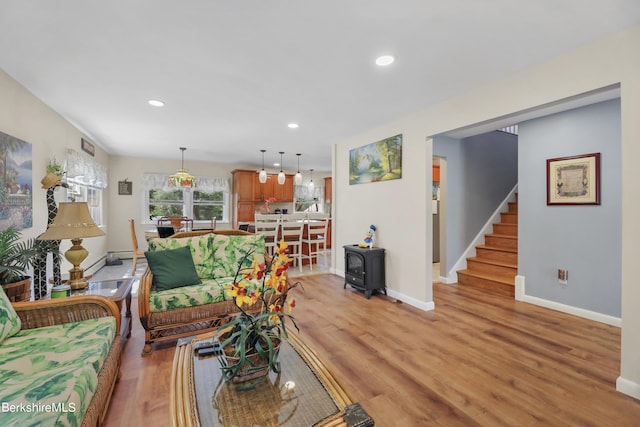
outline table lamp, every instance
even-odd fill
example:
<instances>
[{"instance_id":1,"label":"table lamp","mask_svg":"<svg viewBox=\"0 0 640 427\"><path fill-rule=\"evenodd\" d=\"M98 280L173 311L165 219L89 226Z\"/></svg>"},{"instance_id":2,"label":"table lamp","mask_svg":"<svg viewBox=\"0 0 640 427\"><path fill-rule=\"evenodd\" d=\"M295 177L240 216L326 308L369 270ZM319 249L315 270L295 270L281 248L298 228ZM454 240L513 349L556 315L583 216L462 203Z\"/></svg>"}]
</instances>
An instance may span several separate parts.
<instances>
[{"instance_id":1,"label":"table lamp","mask_svg":"<svg viewBox=\"0 0 640 427\"><path fill-rule=\"evenodd\" d=\"M38 240L54 240L71 239L73 246L65 252L65 258L74 266L69 272L70 274L68 283L72 289L82 289L87 287L87 282L84 278L84 272L80 265L87 257L89 253L86 249L81 246L82 239L90 237L104 236L105 234L95 223L92 219L86 202L60 202L57 215L46 231L38 237Z\"/></svg>"}]
</instances>

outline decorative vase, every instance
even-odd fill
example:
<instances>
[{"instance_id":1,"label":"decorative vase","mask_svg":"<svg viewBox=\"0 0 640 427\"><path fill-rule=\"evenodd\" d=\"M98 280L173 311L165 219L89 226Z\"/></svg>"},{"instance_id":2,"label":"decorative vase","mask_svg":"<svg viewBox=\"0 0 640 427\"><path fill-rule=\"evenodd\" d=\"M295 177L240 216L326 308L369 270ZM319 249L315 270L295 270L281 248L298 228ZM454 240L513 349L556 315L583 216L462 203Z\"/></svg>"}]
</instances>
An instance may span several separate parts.
<instances>
[{"instance_id":1,"label":"decorative vase","mask_svg":"<svg viewBox=\"0 0 640 427\"><path fill-rule=\"evenodd\" d=\"M230 379L231 382L238 384L262 378L268 374L270 368L269 361L264 359L263 356L256 352L252 349L247 355L247 359L251 362L243 364L238 373ZM235 347L231 345L223 348L224 358L228 367L237 364L239 360L239 358L235 356ZM277 361L280 345L280 340L274 340L274 348L275 358Z\"/></svg>"}]
</instances>

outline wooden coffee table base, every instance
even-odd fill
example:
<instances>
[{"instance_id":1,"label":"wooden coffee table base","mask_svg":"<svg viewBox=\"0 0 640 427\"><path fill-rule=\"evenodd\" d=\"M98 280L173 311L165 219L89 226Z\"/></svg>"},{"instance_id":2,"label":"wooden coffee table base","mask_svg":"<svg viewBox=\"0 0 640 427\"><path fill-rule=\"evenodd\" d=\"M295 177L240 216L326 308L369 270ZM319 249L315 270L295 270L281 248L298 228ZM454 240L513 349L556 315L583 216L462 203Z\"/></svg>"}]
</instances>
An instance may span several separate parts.
<instances>
[{"instance_id":1,"label":"wooden coffee table base","mask_svg":"<svg viewBox=\"0 0 640 427\"><path fill-rule=\"evenodd\" d=\"M282 376L273 374L254 390L236 391L232 384L225 384L219 376L220 366L216 356L203 359L194 357L193 344L197 339L183 345L178 344L174 357L170 389L170 413L171 425L183 427L214 426L220 425L217 419L225 417L225 409L234 417L242 416L243 411L251 410L252 405L243 405L239 408L223 405L231 405L239 399L247 399L254 402L265 395L265 389L269 392L275 390L274 409L269 402L261 404L265 413L277 412L288 403L283 403L286 399L295 400L290 413L285 408L283 415L290 423L281 425L301 426L302 419L309 415L314 420L308 424L320 427L350 427L343 417L346 411L350 411L354 403L337 380L320 361L315 353L306 346L295 333L290 333L289 346L285 351L281 346ZM321 415L310 414L306 412L317 412L321 400L330 408ZM279 383L287 384L293 379L296 387L290 392ZM315 396L305 388L310 381L312 389L321 392Z\"/></svg>"}]
</instances>

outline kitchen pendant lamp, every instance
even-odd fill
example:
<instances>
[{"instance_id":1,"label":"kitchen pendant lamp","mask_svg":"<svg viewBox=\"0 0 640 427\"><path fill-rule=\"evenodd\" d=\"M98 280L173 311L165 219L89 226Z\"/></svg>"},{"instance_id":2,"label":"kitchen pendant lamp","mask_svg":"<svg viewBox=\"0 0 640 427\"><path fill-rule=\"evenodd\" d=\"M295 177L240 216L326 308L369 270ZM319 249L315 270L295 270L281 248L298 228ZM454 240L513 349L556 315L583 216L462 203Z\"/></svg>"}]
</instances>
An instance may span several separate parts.
<instances>
[{"instance_id":1,"label":"kitchen pendant lamp","mask_svg":"<svg viewBox=\"0 0 640 427\"><path fill-rule=\"evenodd\" d=\"M312 189L314 188L313 175L313 173L314 169L310 169L310 177L309 188Z\"/></svg>"},{"instance_id":2,"label":"kitchen pendant lamp","mask_svg":"<svg viewBox=\"0 0 640 427\"><path fill-rule=\"evenodd\" d=\"M266 183L267 179L267 173L264 168L264 153L267 151L263 149L259 151L263 152L262 153L262 168L260 172L259 173L259 182L263 184Z\"/></svg>"},{"instance_id":3,"label":"kitchen pendant lamp","mask_svg":"<svg viewBox=\"0 0 640 427\"><path fill-rule=\"evenodd\" d=\"M301 154L299 153L297 154L296 154L298 158L298 165L297 172L294 177L294 182L297 186L298 185L302 184L302 175L300 171L300 164L299 166L300 158Z\"/></svg>"},{"instance_id":4,"label":"kitchen pendant lamp","mask_svg":"<svg viewBox=\"0 0 640 427\"><path fill-rule=\"evenodd\" d=\"M182 160L181 167L176 174L170 176L168 184L171 187L192 188L195 184L195 178L187 172L184 168L184 151L187 149L184 147L180 147L182 154Z\"/></svg>"},{"instance_id":5,"label":"kitchen pendant lamp","mask_svg":"<svg viewBox=\"0 0 640 427\"><path fill-rule=\"evenodd\" d=\"M279 173L278 172L277 180L278 184L283 185L285 182L286 178L282 168L282 154L283 156L284 152L279 152L279 153L281 157L280 165L281 169Z\"/></svg>"}]
</instances>

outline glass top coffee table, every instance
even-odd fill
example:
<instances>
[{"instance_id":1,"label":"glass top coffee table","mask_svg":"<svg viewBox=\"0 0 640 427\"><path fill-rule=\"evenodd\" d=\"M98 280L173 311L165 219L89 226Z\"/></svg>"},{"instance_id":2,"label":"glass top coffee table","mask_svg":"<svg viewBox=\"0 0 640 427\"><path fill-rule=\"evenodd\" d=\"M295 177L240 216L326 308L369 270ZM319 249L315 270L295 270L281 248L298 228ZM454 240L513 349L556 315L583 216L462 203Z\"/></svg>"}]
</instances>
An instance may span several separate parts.
<instances>
[{"instance_id":1,"label":"glass top coffee table","mask_svg":"<svg viewBox=\"0 0 640 427\"><path fill-rule=\"evenodd\" d=\"M328 427L373 426L373 421L358 404L354 403L336 379L319 360L316 354L305 345L295 333L289 333L289 341L281 343L280 352L281 372L277 374L270 372L267 378L251 390L238 390L235 384L223 382L218 356L200 357L194 354L193 345L196 340L179 340L174 358L170 390L170 417L172 426L233 427L251 426Z\"/></svg>"}]
</instances>

